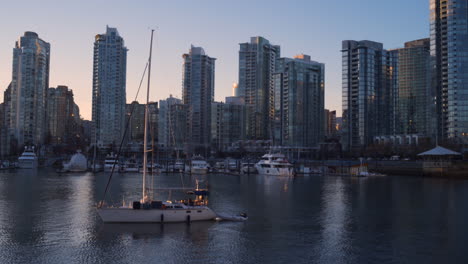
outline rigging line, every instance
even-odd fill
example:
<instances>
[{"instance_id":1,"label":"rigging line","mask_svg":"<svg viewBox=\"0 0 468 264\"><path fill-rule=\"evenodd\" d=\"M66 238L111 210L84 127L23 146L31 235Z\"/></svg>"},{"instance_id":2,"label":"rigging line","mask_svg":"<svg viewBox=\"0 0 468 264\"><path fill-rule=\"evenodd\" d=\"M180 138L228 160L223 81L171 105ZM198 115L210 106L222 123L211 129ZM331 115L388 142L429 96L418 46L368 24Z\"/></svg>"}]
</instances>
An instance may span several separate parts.
<instances>
[{"instance_id":1,"label":"rigging line","mask_svg":"<svg viewBox=\"0 0 468 264\"><path fill-rule=\"evenodd\" d=\"M125 140L132 115L135 108L135 104L132 104L131 110L129 115L126 121L126 124L124 132L122 139L120 143L119 150L116 157L115 162L113 164L111 172L108 179L103 197L99 205L99 209L103 204L108 191L115 168L116 164L119 159L123 144L124 140ZM148 61L145 66L144 70L134 101L136 101L138 97L144 78L145 77L148 66Z\"/></svg>"}]
</instances>

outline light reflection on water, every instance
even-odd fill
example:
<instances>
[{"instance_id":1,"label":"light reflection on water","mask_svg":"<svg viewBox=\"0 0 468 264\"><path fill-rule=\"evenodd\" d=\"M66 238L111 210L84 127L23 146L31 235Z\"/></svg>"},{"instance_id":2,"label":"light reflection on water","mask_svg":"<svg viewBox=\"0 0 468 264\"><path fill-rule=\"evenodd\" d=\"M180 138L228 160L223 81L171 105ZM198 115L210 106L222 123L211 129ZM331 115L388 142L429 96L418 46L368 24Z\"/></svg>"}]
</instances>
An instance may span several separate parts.
<instances>
[{"instance_id":1,"label":"light reflection on water","mask_svg":"<svg viewBox=\"0 0 468 264\"><path fill-rule=\"evenodd\" d=\"M466 181L398 177L356 178L311 176L307 177L279 177L252 175L237 176L227 175L181 176L177 174L156 176L154 181L156 187L194 186L196 178L210 184L210 205L216 212L227 214L248 213L248 222L197 222L190 224L147 224L143 225L121 224L103 224L96 215L95 205L102 197L107 178L105 173L59 174L49 170L13 172L0 171L0 263L145 263L149 262L170 263L415 263L468 263L465 247L467 243L468 185ZM139 174L116 174L107 200L120 203L123 196L130 201L140 199L141 179ZM156 198L165 200L170 195L166 192L157 192ZM172 194L172 198L179 198L178 194Z\"/></svg>"}]
</instances>

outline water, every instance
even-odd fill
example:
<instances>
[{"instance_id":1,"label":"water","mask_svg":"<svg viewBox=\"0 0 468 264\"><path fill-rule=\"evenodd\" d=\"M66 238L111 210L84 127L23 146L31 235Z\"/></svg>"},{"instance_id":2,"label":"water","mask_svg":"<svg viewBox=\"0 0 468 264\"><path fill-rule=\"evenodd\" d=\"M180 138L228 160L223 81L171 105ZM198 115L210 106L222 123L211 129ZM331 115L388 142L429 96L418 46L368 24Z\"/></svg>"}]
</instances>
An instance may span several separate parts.
<instances>
[{"instance_id":1,"label":"water","mask_svg":"<svg viewBox=\"0 0 468 264\"><path fill-rule=\"evenodd\" d=\"M30 171L0 172L0 263L328 263L468 263L468 182L406 177L347 178L318 176L287 178L252 175L248 176L212 175L200 177L210 183L210 206L219 213L232 214L247 212L250 219L246 222L200 222L190 224L147 224L143 225L121 224L102 224L93 206L101 199L107 178L106 174L58 174L49 170L40 170L35 173ZM141 180L138 174L116 175L113 181L109 199L118 202L124 197L130 199L138 197L141 190ZM154 179L155 185L167 187L188 186L194 183L195 176L163 175ZM168 193L158 193L157 197L167 199Z\"/></svg>"}]
</instances>

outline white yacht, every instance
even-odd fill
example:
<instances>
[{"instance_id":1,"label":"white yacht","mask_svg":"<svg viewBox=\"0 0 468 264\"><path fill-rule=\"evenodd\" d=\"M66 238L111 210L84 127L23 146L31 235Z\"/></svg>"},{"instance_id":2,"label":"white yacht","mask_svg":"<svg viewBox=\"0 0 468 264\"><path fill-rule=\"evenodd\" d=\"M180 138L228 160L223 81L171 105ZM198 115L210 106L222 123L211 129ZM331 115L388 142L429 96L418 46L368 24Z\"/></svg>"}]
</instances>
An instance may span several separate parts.
<instances>
[{"instance_id":1,"label":"white yacht","mask_svg":"<svg viewBox=\"0 0 468 264\"><path fill-rule=\"evenodd\" d=\"M115 167L114 171L119 171L120 167L119 163L117 159L117 155L116 155L112 152L106 156L104 163L104 171L106 172L110 172L114 166L115 163Z\"/></svg>"},{"instance_id":2,"label":"white yacht","mask_svg":"<svg viewBox=\"0 0 468 264\"><path fill-rule=\"evenodd\" d=\"M99 215L104 222L114 222L137 223L157 222L161 223L166 222L186 222L208 220L214 220L217 216L215 212L207 206L207 201L205 198L208 194L207 190L199 189L197 184L196 188L191 190L180 188L187 194L194 196L194 199L173 202L169 201L164 202L152 200L152 196L153 186L147 187L147 171L145 168L142 175L142 197L140 201L134 201L131 205L125 205L118 207L106 206L103 199L99 204L97 210ZM143 168L147 167L148 159L147 160L148 146L148 106L150 86L151 64L153 36L154 30L151 30L151 37L150 53L148 63L148 70L147 99L145 109L143 159ZM109 182L104 193L104 199L108 190Z\"/></svg>"},{"instance_id":3,"label":"white yacht","mask_svg":"<svg viewBox=\"0 0 468 264\"><path fill-rule=\"evenodd\" d=\"M208 172L209 166L207 162L205 161L203 157L199 156L194 156L191 161L190 165L188 169L190 170L189 172L193 174L207 174Z\"/></svg>"},{"instance_id":4,"label":"white yacht","mask_svg":"<svg viewBox=\"0 0 468 264\"><path fill-rule=\"evenodd\" d=\"M284 176L293 176L294 172L292 164L287 161L286 157L282 154L276 153L278 154L265 154L261 159L255 166L259 174L269 175Z\"/></svg>"},{"instance_id":5,"label":"white yacht","mask_svg":"<svg viewBox=\"0 0 468 264\"><path fill-rule=\"evenodd\" d=\"M122 172L139 172L139 166L135 158L130 158L132 159L128 159L123 165L121 169Z\"/></svg>"},{"instance_id":6,"label":"white yacht","mask_svg":"<svg viewBox=\"0 0 468 264\"><path fill-rule=\"evenodd\" d=\"M26 146L24 151L20 157L18 159L18 167L24 169L34 169L38 167L38 159L35 153L34 152L34 147L32 146L30 147Z\"/></svg>"}]
</instances>

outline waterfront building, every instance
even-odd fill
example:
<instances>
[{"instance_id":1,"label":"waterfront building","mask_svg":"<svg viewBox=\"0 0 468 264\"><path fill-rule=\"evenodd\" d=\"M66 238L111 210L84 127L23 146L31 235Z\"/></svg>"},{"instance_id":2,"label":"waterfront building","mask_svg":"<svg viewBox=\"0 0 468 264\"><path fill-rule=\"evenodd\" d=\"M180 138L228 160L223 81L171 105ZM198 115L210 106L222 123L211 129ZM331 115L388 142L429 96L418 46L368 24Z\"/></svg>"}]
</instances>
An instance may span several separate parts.
<instances>
[{"instance_id":1,"label":"waterfront building","mask_svg":"<svg viewBox=\"0 0 468 264\"><path fill-rule=\"evenodd\" d=\"M273 75L277 70L277 61L280 57L280 46L271 44L268 40L259 36L257 37L251 37L250 42L240 44L239 57L239 78L237 91L237 95L244 98L246 109L245 130L246 128L246 138L254 140L266 140L271 139L272 122L270 122L274 117L274 106L272 101L274 97Z\"/></svg>"},{"instance_id":2,"label":"waterfront building","mask_svg":"<svg viewBox=\"0 0 468 264\"><path fill-rule=\"evenodd\" d=\"M433 136L433 126L430 126L434 123L435 113L432 108L434 104L431 96L430 73L430 40L426 38L405 43L405 47L398 50L398 80L397 89L398 95L396 111L396 134L407 135L414 134L418 135Z\"/></svg>"},{"instance_id":3,"label":"waterfront building","mask_svg":"<svg viewBox=\"0 0 468 264\"><path fill-rule=\"evenodd\" d=\"M233 143L244 139L245 135L245 131L243 126L245 117L245 105L241 97L232 96L230 97L226 97L226 102L212 102L212 110L211 141L213 149L220 151L227 151Z\"/></svg>"},{"instance_id":4,"label":"waterfront building","mask_svg":"<svg viewBox=\"0 0 468 264\"><path fill-rule=\"evenodd\" d=\"M106 33L96 35L94 45L93 75L92 108L92 120L95 124L96 128L96 132L93 138L93 142L96 142L100 146L118 145L123 135L125 124L126 86L126 76L127 50L124 44L124 40L119 34L116 28L106 27Z\"/></svg>"},{"instance_id":5,"label":"waterfront building","mask_svg":"<svg viewBox=\"0 0 468 264\"><path fill-rule=\"evenodd\" d=\"M324 134L326 139L328 139L335 138L337 135L337 127L336 116L336 112L335 110L331 111L327 109L325 109L324 112Z\"/></svg>"},{"instance_id":6,"label":"waterfront building","mask_svg":"<svg viewBox=\"0 0 468 264\"><path fill-rule=\"evenodd\" d=\"M468 1L442 0L430 0L430 46L432 77L432 90L433 94L436 99L437 111L437 128L438 137L442 139L447 139L458 142L464 140L468 143L468 138L464 136L468 133L468 14Z\"/></svg>"},{"instance_id":7,"label":"waterfront building","mask_svg":"<svg viewBox=\"0 0 468 264\"><path fill-rule=\"evenodd\" d=\"M10 116L9 133L13 136L19 148L26 144L30 144L39 145L43 143L47 132L46 121L46 113L47 91L49 84L50 44L39 38L38 34L31 32L25 32L15 44L13 52Z\"/></svg>"},{"instance_id":8,"label":"waterfront building","mask_svg":"<svg viewBox=\"0 0 468 264\"><path fill-rule=\"evenodd\" d=\"M391 94L386 80L388 65L386 59L387 55L381 43L370 41L360 41L346 40L342 42L342 106L343 110L342 119L342 146L345 151L361 148L371 143L374 136L381 134L385 135L388 131L388 119L385 115L390 114L387 109L390 99L387 95Z\"/></svg>"},{"instance_id":9,"label":"waterfront building","mask_svg":"<svg viewBox=\"0 0 468 264\"><path fill-rule=\"evenodd\" d=\"M183 67L183 102L187 107L187 145L189 153L197 152L201 154L205 155L210 145L211 133L211 104L214 98L215 58L207 56L203 48L191 46L189 53L183 55L184 62Z\"/></svg>"},{"instance_id":10,"label":"waterfront building","mask_svg":"<svg viewBox=\"0 0 468 264\"><path fill-rule=\"evenodd\" d=\"M310 56L301 54L294 57L294 59L288 58L282 58L278 60L278 71L273 75L274 87L274 96L272 101L274 104L274 145L293 147L304 147L308 148L317 147L319 142L323 141L324 131L324 113L325 65L311 60Z\"/></svg>"},{"instance_id":11,"label":"waterfront building","mask_svg":"<svg viewBox=\"0 0 468 264\"><path fill-rule=\"evenodd\" d=\"M142 142L144 137L144 127L145 105L141 104L137 101L135 101L130 104L126 104L126 110L128 122L127 135L127 140L131 142Z\"/></svg>"},{"instance_id":12,"label":"waterfront building","mask_svg":"<svg viewBox=\"0 0 468 264\"><path fill-rule=\"evenodd\" d=\"M47 95L48 100L47 103L47 138L46 142L49 144L71 144L76 143L77 139L82 136L82 129L78 106L75 104L74 99L73 91L66 86L61 86L61 85L56 88L49 88Z\"/></svg>"},{"instance_id":13,"label":"waterfront building","mask_svg":"<svg viewBox=\"0 0 468 264\"><path fill-rule=\"evenodd\" d=\"M182 104L182 100L174 97L173 98L171 94L170 97L164 100L159 100L159 116L158 127L159 125L158 134L159 144L164 147L172 146L174 141L174 137L172 136L175 132L175 128L171 122L171 106L177 104ZM176 129L185 129L185 125L183 126Z\"/></svg>"},{"instance_id":14,"label":"waterfront building","mask_svg":"<svg viewBox=\"0 0 468 264\"><path fill-rule=\"evenodd\" d=\"M3 98L4 100L2 104L3 112L0 117L1 121L0 122L0 156L6 156L12 154L10 153L11 147L10 149L11 141L10 127L11 111L11 82L8 87L4 92L4 96Z\"/></svg>"},{"instance_id":15,"label":"waterfront building","mask_svg":"<svg viewBox=\"0 0 468 264\"><path fill-rule=\"evenodd\" d=\"M133 142L139 143L143 142L144 136L144 130L145 110L146 104L141 104L137 101L134 101L130 104L126 104L126 109L127 117L126 122L128 122L127 133L127 137L126 135L127 142ZM149 134L148 138L149 142L158 142L158 135L157 131L158 127L158 106L157 102L150 102L148 105L148 130Z\"/></svg>"}]
</instances>

